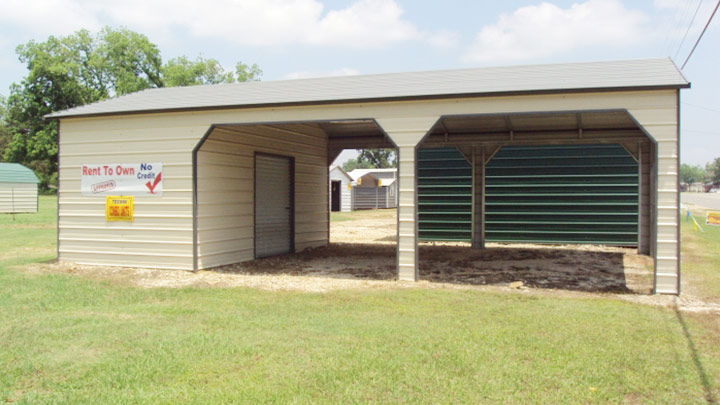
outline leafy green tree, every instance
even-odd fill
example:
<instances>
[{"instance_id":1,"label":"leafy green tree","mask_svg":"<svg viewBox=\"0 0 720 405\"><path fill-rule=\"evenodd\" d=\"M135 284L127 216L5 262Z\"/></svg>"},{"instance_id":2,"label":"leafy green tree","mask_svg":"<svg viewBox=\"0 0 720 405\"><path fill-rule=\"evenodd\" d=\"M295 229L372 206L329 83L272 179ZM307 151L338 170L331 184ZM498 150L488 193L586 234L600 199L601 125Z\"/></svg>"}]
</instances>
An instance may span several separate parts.
<instances>
[{"instance_id":1,"label":"leafy green tree","mask_svg":"<svg viewBox=\"0 0 720 405\"><path fill-rule=\"evenodd\" d=\"M165 85L169 87L208 84L229 83L247 81L257 81L262 73L259 67L255 64L249 66L243 63L237 63L235 72L226 72L220 63L214 59L204 59L199 57L195 60L191 60L184 56L169 60L163 67L162 72Z\"/></svg>"},{"instance_id":2,"label":"leafy green tree","mask_svg":"<svg viewBox=\"0 0 720 405\"><path fill-rule=\"evenodd\" d=\"M715 158L713 162L707 163L706 168L706 179L711 182L715 185L720 185L720 156L719 158Z\"/></svg>"},{"instance_id":3,"label":"leafy green tree","mask_svg":"<svg viewBox=\"0 0 720 405\"><path fill-rule=\"evenodd\" d=\"M358 161L366 161L370 163L371 167L376 168L387 168L396 167L395 151L392 149L362 149L357 157Z\"/></svg>"},{"instance_id":4,"label":"leafy green tree","mask_svg":"<svg viewBox=\"0 0 720 405\"><path fill-rule=\"evenodd\" d=\"M680 179L682 183L687 184L691 184L703 181L705 174L705 170L700 166L693 166L686 164L681 164L680 169Z\"/></svg>"},{"instance_id":5,"label":"leafy green tree","mask_svg":"<svg viewBox=\"0 0 720 405\"><path fill-rule=\"evenodd\" d=\"M71 108L108 98L148 88L257 80L261 74L259 67L238 63L235 72L225 72L217 60L198 58L192 61L185 57L176 58L163 65L159 49L146 36L124 28L116 29L106 27L93 37L86 29L65 37L50 37L44 42L31 41L16 48L19 59L28 68L28 74L19 84L14 83L2 110L3 123L0 127L0 157L8 161L19 162L35 170L41 181L41 187L48 188L57 181L57 122L45 121L43 117L52 112Z\"/></svg>"},{"instance_id":6,"label":"leafy green tree","mask_svg":"<svg viewBox=\"0 0 720 405\"><path fill-rule=\"evenodd\" d=\"M357 158L353 158L355 159L350 159L343 164L343 169L347 172L349 172L355 169L364 169L373 168L369 161L364 160L360 160Z\"/></svg>"},{"instance_id":7,"label":"leafy green tree","mask_svg":"<svg viewBox=\"0 0 720 405\"><path fill-rule=\"evenodd\" d=\"M100 33L95 42L97 52L88 56L88 60L101 59L97 63L106 77L105 84L109 89L109 96L121 95L153 87L164 87L162 59L158 47L150 41L145 35L122 28L116 30L106 27Z\"/></svg>"},{"instance_id":8,"label":"leafy green tree","mask_svg":"<svg viewBox=\"0 0 720 405\"><path fill-rule=\"evenodd\" d=\"M4 97L0 94L0 160L2 160L2 151L4 151L10 141L10 132L5 119L6 115L6 101Z\"/></svg>"},{"instance_id":9,"label":"leafy green tree","mask_svg":"<svg viewBox=\"0 0 720 405\"><path fill-rule=\"evenodd\" d=\"M237 62L235 69L236 79L238 82L253 81L259 81L262 74L262 70L260 68L257 64L248 65L241 62Z\"/></svg>"}]
</instances>

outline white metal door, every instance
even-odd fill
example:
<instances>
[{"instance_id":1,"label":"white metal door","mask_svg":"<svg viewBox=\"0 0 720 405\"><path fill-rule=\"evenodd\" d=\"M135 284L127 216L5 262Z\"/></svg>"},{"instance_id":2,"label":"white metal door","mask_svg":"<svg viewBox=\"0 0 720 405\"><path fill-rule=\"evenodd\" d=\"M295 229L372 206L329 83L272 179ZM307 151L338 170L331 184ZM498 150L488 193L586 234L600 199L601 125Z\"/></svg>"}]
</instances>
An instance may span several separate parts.
<instances>
[{"instance_id":1,"label":"white metal door","mask_svg":"<svg viewBox=\"0 0 720 405\"><path fill-rule=\"evenodd\" d=\"M259 154L255 155L255 257L258 258L293 252L293 213L294 209L292 195L292 160L287 157Z\"/></svg>"}]
</instances>

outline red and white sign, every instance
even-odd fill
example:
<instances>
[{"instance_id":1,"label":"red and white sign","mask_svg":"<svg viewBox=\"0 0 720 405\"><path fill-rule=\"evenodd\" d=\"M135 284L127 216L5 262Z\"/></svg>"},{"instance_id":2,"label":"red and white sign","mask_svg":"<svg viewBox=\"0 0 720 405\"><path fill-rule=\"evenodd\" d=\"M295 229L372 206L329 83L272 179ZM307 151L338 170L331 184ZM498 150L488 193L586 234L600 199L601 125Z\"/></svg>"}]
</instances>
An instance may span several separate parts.
<instances>
[{"instance_id":1,"label":"red and white sign","mask_svg":"<svg viewBox=\"0 0 720 405\"><path fill-rule=\"evenodd\" d=\"M163 187L162 174L162 163L141 163L135 164L114 163L110 164L87 164L81 166L81 187L82 195L87 196L162 196Z\"/></svg>"}]
</instances>

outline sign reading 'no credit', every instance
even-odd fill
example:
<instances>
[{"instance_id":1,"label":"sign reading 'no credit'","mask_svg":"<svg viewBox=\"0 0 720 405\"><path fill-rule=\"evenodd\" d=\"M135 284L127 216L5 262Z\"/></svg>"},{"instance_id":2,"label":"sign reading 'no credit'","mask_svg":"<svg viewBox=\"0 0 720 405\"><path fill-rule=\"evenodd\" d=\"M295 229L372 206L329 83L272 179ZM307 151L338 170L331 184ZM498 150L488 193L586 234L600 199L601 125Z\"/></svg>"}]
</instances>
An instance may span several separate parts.
<instances>
[{"instance_id":1,"label":"sign reading 'no credit'","mask_svg":"<svg viewBox=\"0 0 720 405\"><path fill-rule=\"evenodd\" d=\"M110 164L86 164L81 166L81 191L83 196L162 196L163 189L162 172L162 163L139 163L135 164L119 163Z\"/></svg>"}]
</instances>

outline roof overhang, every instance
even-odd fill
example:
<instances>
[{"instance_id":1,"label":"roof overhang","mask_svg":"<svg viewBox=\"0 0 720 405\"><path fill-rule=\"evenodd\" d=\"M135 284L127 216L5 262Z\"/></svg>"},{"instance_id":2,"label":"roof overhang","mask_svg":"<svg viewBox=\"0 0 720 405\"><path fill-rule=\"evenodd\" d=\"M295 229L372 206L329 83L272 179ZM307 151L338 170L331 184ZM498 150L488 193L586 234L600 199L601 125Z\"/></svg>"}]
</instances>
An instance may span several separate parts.
<instances>
[{"instance_id":1,"label":"roof overhang","mask_svg":"<svg viewBox=\"0 0 720 405\"><path fill-rule=\"evenodd\" d=\"M338 77L168 88L150 89L107 100L46 115L45 119L198 111L326 105L486 97L603 92L663 90L689 88L690 84L670 59L650 59L646 60L505 67Z\"/></svg>"}]
</instances>

